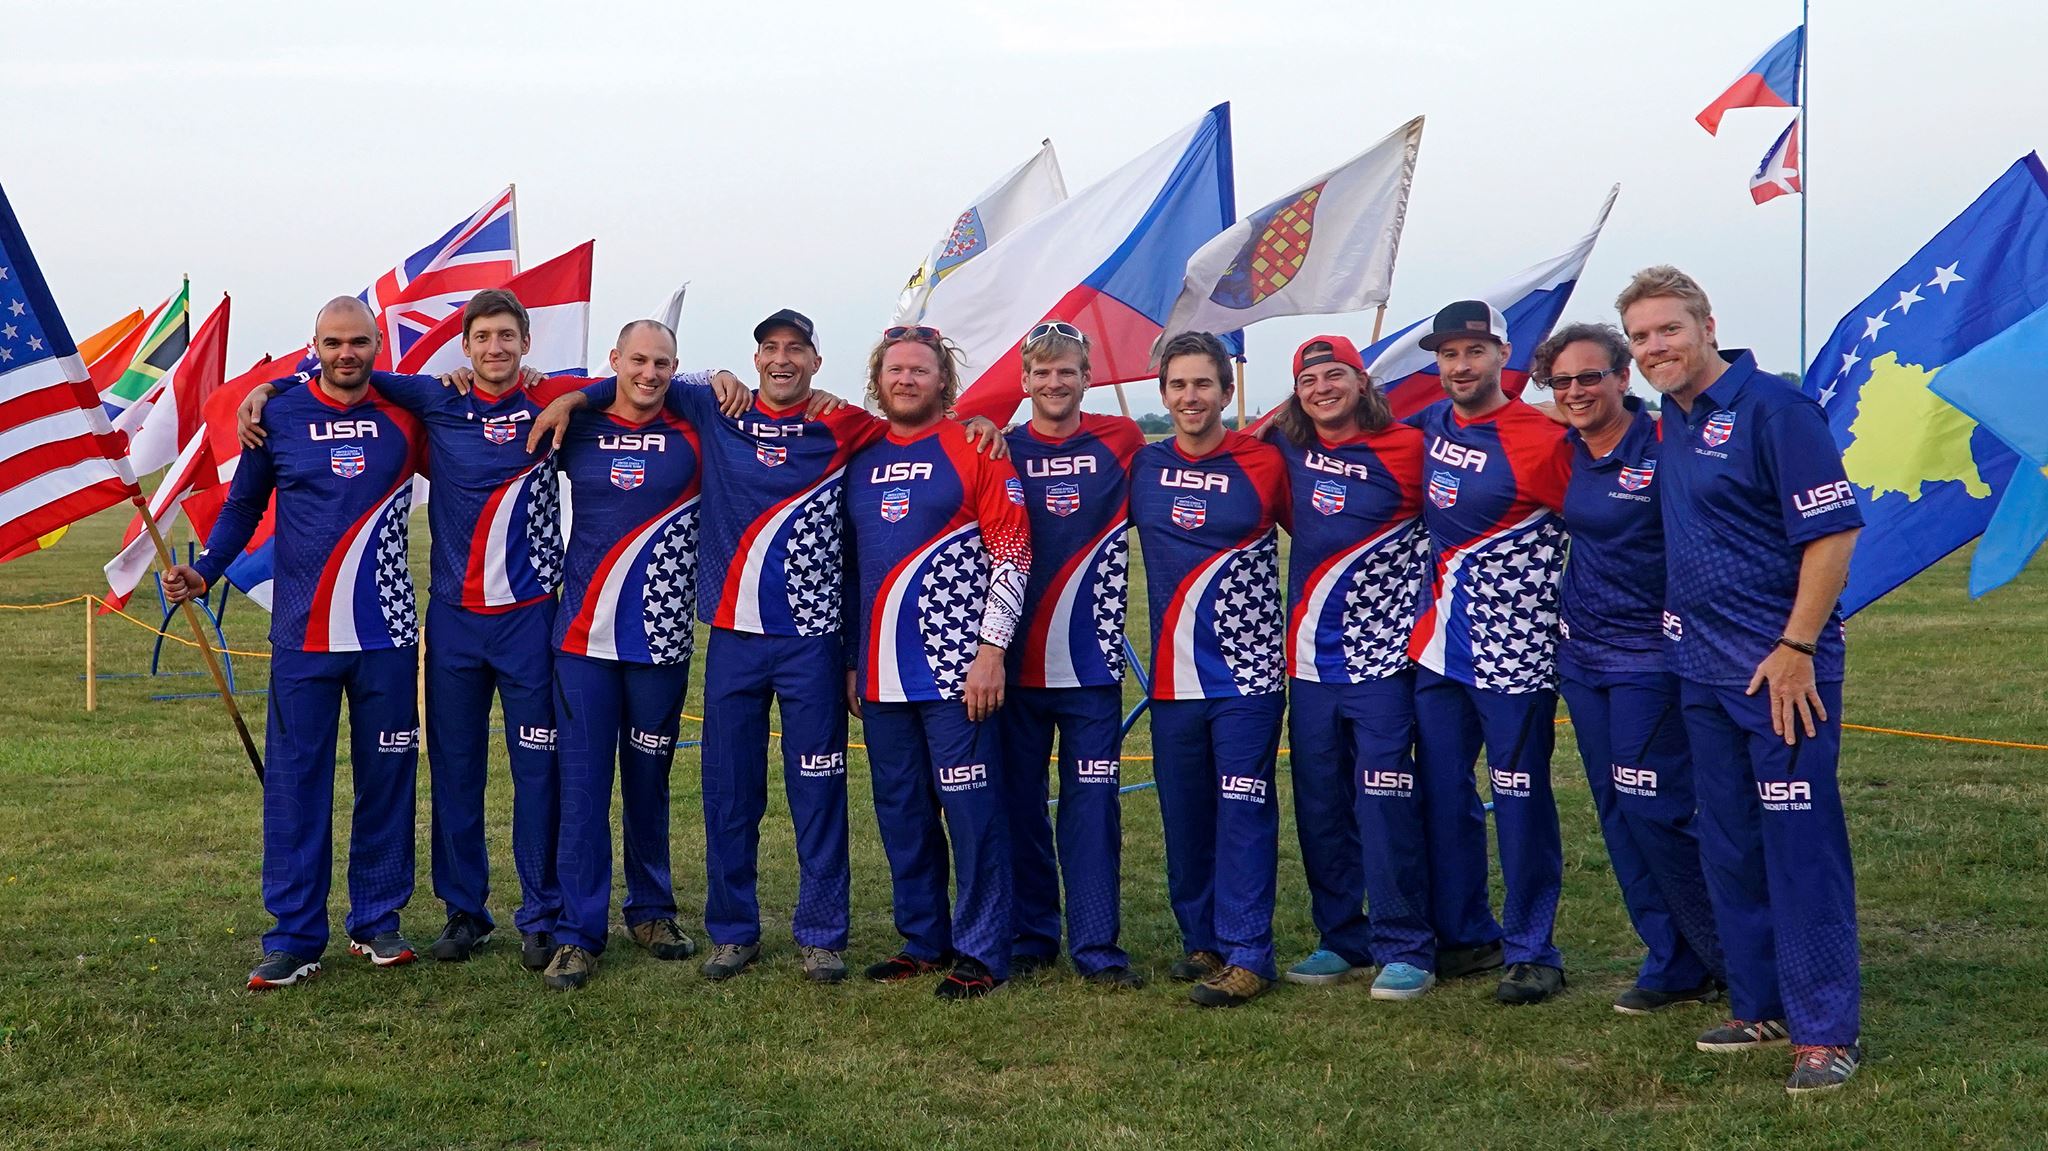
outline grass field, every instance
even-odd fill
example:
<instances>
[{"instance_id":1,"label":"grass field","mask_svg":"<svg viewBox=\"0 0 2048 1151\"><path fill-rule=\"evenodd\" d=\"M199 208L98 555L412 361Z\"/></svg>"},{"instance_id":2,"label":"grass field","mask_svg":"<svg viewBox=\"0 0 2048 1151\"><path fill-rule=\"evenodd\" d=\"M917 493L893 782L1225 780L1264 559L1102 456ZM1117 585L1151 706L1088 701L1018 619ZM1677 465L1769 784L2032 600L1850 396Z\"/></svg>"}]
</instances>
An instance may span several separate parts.
<instances>
[{"instance_id":1,"label":"grass field","mask_svg":"<svg viewBox=\"0 0 2048 1151\"><path fill-rule=\"evenodd\" d=\"M1103 994L1065 973L1025 980L976 1005L943 1005L925 987L805 986L785 930L795 870L785 807L774 793L763 841L768 954L760 970L722 986L614 945L596 982L577 995L546 993L505 944L470 963L377 971L330 949L327 973L308 987L256 998L240 989L267 922L258 897L258 792L216 701L150 702L151 692L197 690L200 680L108 679L96 715L82 711L82 606L0 618L0 1147L1357 1147L2048 1147L2048 753L1849 733L1842 770L1860 879L1868 1063L1850 1087L1825 1099L1793 1103L1780 1089L1790 1056L1711 1057L1691 1049L1709 1009L1629 1019L1609 1010L1638 959L1566 726L1554 762L1565 835L1566 891L1557 929L1573 984L1558 1002L1524 1010L1495 1006L1488 979L1451 984L1414 1005L1372 1003L1359 983L1326 990L1286 987L1236 1012L1199 1010L1163 974L1179 947L1165 899L1158 804L1148 791L1126 797L1125 943L1155 983L1138 995ZM1977 605L1965 602L1963 563L1952 560L1852 623L1849 722L2048 744L2041 666L2048 643L2048 580L2035 575ZM0 567L0 603L33 603L95 590L123 521L110 514L84 525L52 551ZM854 963L892 950L887 881L863 768L853 778ZM694 750L682 752L675 773L674 849L685 922L701 911L702 841ZM1291 818L1284 817L1277 930L1283 966L1314 945ZM500 774L490 793L496 912L510 919L509 788ZM115 621L99 627L102 672L145 671L150 634ZM427 886L425 770L418 819L420 888L406 926L423 945L443 918ZM266 617L238 602L230 631L237 646L260 647ZM190 671L199 661L181 648L166 663ZM248 688L264 679L254 660L242 663ZM1148 753L1143 723L1126 752Z\"/></svg>"}]
</instances>

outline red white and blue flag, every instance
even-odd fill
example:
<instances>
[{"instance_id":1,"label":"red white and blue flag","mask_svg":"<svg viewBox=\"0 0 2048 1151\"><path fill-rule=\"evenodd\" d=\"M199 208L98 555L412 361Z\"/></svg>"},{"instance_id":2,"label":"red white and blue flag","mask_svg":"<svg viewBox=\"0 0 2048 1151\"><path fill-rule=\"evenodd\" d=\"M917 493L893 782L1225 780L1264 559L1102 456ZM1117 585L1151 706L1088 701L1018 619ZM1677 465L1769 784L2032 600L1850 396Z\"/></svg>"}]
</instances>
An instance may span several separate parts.
<instances>
[{"instance_id":1,"label":"red white and blue flag","mask_svg":"<svg viewBox=\"0 0 2048 1151\"><path fill-rule=\"evenodd\" d=\"M523 362L549 374L582 374L586 371L594 248L593 240L495 285L511 291L528 311L531 343ZM413 344L397 361L399 373L438 375L469 363L462 347L463 325L459 306Z\"/></svg>"},{"instance_id":2,"label":"red white and blue flag","mask_svg":"<svg viewBox=\"0 0 2048 1151\"><path fill-rule=\"evenodd\" d=\"M1793 107L1799 105L1799 89L1803 60L1803 25L1787 33L1751 63L1727 89L1696 116L1697 122L1711 134L1716 134L1723 115L1729 110L1750 107Z\"/></svg>"},{"instance_id":3,"label":"red white and blue flag","mask_svg":"<svg viewBox=\"0 0 2048 1151\"><path fill-rule=\"evenodd\" d=\"M56 529L140 494L121 438L112 429L90 377L5 196L0 191L0 556L11 556Z\"/></svg>"},{"instance_id":4,"label":"red white and blue flag","mask_svg":"<svg viewBox=\"0 0 2048 1151\"><path fill-rule=\"evenodd\" d=\"M1090 336L1092 381L1097 385L1151 378L1150 355L1182 286L1190 257L1236 220L1228 104L1224 103L1092 186L1027 221L954 270L927 302L922 322L942 330L964 352L966 386L955 407L961 419L980 414L999 424L1008 423L1022 400L1020 343L1027 331L1044 318L1071 321Z\"/></svg>"},{"instance_id":5,"label":"red white and blue flag","mask_svg":"<svg viewBox=\"0 0 2048 1151\"><path fill-rule=\"evenodd\" d=\"M1799 121L1796 117L1779 136L1750 180L1749 186L1754 202L1760 205L1781 195L1796 194L1802 192L1799 146Z\"/></svg>"},{"instance_id":6,"label":"red white and blue flag","mask_svg":"<svg viewBox=\"0 0 2048 1151\"><path fill-rule=\"evenodd\" d=\"M1511 352L1501 380L1505 392L1518 397L1527 384L1530 356L1560 320L1619 193L1617 184L1609 192L1592 228L1565 251L1520 271L1478 296L1501 311L1507 325ZM1419 341L1429 331L1430 316L1387 335L1361 353L1371 376L1384 390L1397 418L1404 418L1443 398L1440 378L1433 353L1421 349Z\"/></svg>"},{"instance_id":7,"label":"red white and blue flag","mask_svg":"<svg viewBox=\"0 0 2048 1151\"><path fill-rule=\"evenodd\" d=\"M384 342L375 367L387 371L402 363L414 345L452 314L456 314L477 291L501 286L519 272L514 188L508 186L468 218L376 279L360 296L377 315Z\"/></svg>"}]
</instances>

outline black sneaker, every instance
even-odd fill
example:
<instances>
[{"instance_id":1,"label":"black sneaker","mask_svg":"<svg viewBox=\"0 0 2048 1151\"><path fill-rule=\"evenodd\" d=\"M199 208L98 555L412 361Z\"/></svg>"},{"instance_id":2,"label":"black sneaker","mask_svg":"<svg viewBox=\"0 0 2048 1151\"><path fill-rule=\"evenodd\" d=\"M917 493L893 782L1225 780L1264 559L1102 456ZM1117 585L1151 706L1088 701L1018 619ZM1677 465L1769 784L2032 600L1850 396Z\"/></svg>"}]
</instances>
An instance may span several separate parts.
<instances>
[{"instance_id":1,"label":"black sneaker","mask_svg":"<svg viewBox=\"0 0 2048 1151\"><path fill-rule=\"evenodd\" d=\"M524 932L521 937L520 963L525 969L533 971L542 971L548 966L556 949L550 933L542 932Z\"/></svg>"},{"instance_id":2,"label":"black sneaker","mask_svg":"<svg viewBox=\"0 0 2048 1151\"><path fill-rule=\"evenodd\" d=\"M939 999L958 1001L982 998L994 991L1001 984L982 963L971 958L962 957L937 987L934 992Z\"/></svg>"},{"instance_id":3,"label":"black sneaker","mask_svg":"<svg viewBox=\"0 0 2048 1151\"><path fill-rule=\"evenodd\" d=\"M723 981L733 978L756 962L760 953L759 943L748 945L724 944L715 946L711 955L701 967L701 975L714 981Z\"/></svg>"},{"instance_id":4,"label":"black sneaker","mask_svg":"<svg viewBox=\"0 0 2048 1151\"><path fill-rule=\"evenodd\" d=\"M1127 966L1118 965L1099 969L1084 976L1084 981L1088 983L1120 990L1141 990L1147 985L1144 977Z\"/></svg>"},{"instance_id":5,"label":"black sneaker","mask_svg":"<svg viewBox=\"0 0 2048 1151\"><path fill-rule=\"evenodd\" d=\"M369 959L377 967L389 967L410 964L418 957L410 943L397 930L380 933L369 939L351 939L350 953L361 955Z\"/></svg>"},{"instance_id":6,"label":"black sneaker","mask_svg":"<svg viewBox=\"0 0 2048 1151\"><path fill-rule=\"evenodd\" d=\"M1789 1033L1784 1020L1747 1021L1733 1018L1701 1034L1696 1041L1696 1047L1699 1051L1714 1053L1737 1053L1769 1047L1782 1046L1789 1042Z\"/></svg>"},{"instance_id":7,"label":"black sneaker","mask_svg":"<svg viewBox=\"0 0 2048 1151\"><path fill-rule=\"evenodd\" d=\"M1440 981L1464 977L1500 968L1504 965L1504 951L1502 942L1498 940L1477 947L1448 949L1437 952L1436 973Z\"/></svg>"},{"instance_id":8,"label":"black sneaker","mask_svg":"<svg viewBox=\"0 0 2048 1151\"><path fill-rule=\"evenodd\" d=\"M1498 985L1495 997L1498 1002L1509 1005L1529 1005L1543 1002L1559 994L1566 986L1565 974L1560 968L1527 962L1512 964Z\"/></svg>"},{"instance_id":9,"label":"black sneaker","mask_svg":"<svg viewBox=\"0 0 2048 1151\"><path fill-rule=\"evenodd\" d=\"M1794 1069L1786 1084L1787 1093L1797 1095L1832 1090L1843 1086L1859 1067L1862 1053L1859 1045L1835 1046L1813 1045L1799 1045L1795 1048L1796 1056Z\"/></svg>"},{"instance_id":10,"label":"black sneaker","mask_svg":"<svg viewBox=\"0 0 2048 1151\"><path fill-rule=\"evenodd\" d=\"M898 983L938 971L946 966L944 960L924 960L902 952L865 968L865 977L872 981L883 983Z\"/></svg>"},{"instance_id":11,"label":"black sneaker","mask_svg":"<svg viewBox=\"0 0 2048 1151\"><path fill-rule=\"evenodd\" d=\"M1187 953L1169 968L1169 977L1176 982L1198 983L1207 980L1223 970L1226 965L1221 955L1210 951L1197 950Z\"/></svg>"},{"instance_id":12,"label":"black sneaker","mask_svg":"<svg viewBox=\"0 0 2048 1151\"><path fill-rule=\"evenodd\" d=\"M590 951L575 945L564 945L556 949L547 966L543 978L548 987L560 990L571 990L580 988L588 982L596 970L598 957Z\"/></svg>"},{"instance_id":13,"label":"black sneaker","mask_svg":"<svg viewBox=\"0 0 2048 1151\"><path fill-rule=\"evenodd\" d=\"M631 939L656 959L670 961L686 959L696 952L696 944L679 926L674 918L662 918L629 926L627 932Z\"/></svg>"},{"instance_id":14,"label":"black sneaker","mask_svg":"<svg viewBox=\"0 0 2048 1151\"><path fill-rule=\"evenodd\" d=\"M322 964L316 959L309 959L283 951L269 951L249 973L247 987L250 991L261 991L291 986L318 975Z\"/></svg>"},{"instance_id":15,"label":"black sneaker","mask_svg":"<svg viewBox=\"0 0 2048 1151\"><path fill-rule=\"evenodd\" d=\"M1037 954L1013 954L1010 965L1012 978L1020 978L1055 968L1058 962L1057 957Z\"/></svg>"},{"instance_id":16,"label":"black sneaker","mask_svg":"<svg viewBox=\"0 0 2048 1151\"><path fill-rule=\"evenodd\" d=\"M466 913L459 912L450 916L441 934L430 947L430 953L437 961L456 962L469 960L474 951L490 940L493 928L488 920Z\"/></svg>"},{"instance_id":17,"label":"black sneaker","mask_svg":"<svg viewBox=\"0 0 2048 1151\"><path fill-rule=\"evenodd\" d=\"M1635 986L1622 993L1614 1002L1613 1007L1616 1012L1627 1015L1650 1015L1677 1005L1692 1003L1705 1004L1715 1002L1719 997L1719 986L1711 978L1696 988L1677 991L1663 991Z\"/></svg>"}]
</instances>

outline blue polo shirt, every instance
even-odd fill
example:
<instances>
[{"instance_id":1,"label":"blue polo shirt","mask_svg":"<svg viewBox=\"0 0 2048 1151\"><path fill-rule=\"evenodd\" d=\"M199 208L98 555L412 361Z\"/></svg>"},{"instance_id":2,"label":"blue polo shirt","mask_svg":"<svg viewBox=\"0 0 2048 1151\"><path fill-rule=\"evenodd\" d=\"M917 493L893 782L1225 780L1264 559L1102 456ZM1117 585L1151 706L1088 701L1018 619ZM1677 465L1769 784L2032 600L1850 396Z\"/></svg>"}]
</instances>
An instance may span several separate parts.
<instances>
[{"instance_id":1,"label":"blue polo shirt","mask_svg":"<svg viewBox=\"0 0 2048 1151\"><path fill-rule=\"evenodd\" d=\"M1663 631L1672 643L1670 669L1685 679L1713 686L1744 688L1783 632L1795 598L1804 545L1815 539L1862 526L1863 519L1820 405L1780 378L1758 370L1750 351L1722 351L1728 369L1685 410L1669 399L1663 404L1661 461L1658 473L1667 551L1667 587ZM1815 669L1819 683L1840 682L1843 677L1843 635L1838 605L1820 634Z\"/></svg>"},{"instance_id":2,"label":"blue polo shirt","mask_svg":"<svg viewBox=\"0 0 2048 1151\"><path fill-rule=\"evenodd\" d=\"M1576 428L1566 434L1572 446L1572 468L1562 510L1572 540L1560 587L1559 672L1575 679L1608 674L1661 674L1667 670L1668 652L1660 627L1665 596L1664 537L1657 469L1660 441L1658 420L1632 395L1624 398L1631 422L1609 454L1595 458Z\"/></svg>"}]
</instances>

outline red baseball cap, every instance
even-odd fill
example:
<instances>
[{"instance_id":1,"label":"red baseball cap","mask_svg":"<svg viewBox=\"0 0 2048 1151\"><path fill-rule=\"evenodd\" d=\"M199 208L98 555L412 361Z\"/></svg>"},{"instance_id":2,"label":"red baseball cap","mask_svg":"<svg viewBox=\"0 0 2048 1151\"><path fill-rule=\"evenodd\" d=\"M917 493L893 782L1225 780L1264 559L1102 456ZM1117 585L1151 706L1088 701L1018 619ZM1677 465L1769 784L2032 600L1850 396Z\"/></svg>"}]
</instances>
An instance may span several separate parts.
<instances>
[{"instance_id":1,"label":"red baseball cap","mask_svg":"<svg viewBox=\"0 0 2048 1151\"><path fill-rule=\"evenodd\" d=\"M1345 337L1337 335L1318 335L1303 343L1297 350L1293 359L1293 373L1297 378L1305 368L1332 362L1344 364L1363 374L1367 371L1359 353L1352 341Z\"/></svg>"}]
</instances>

